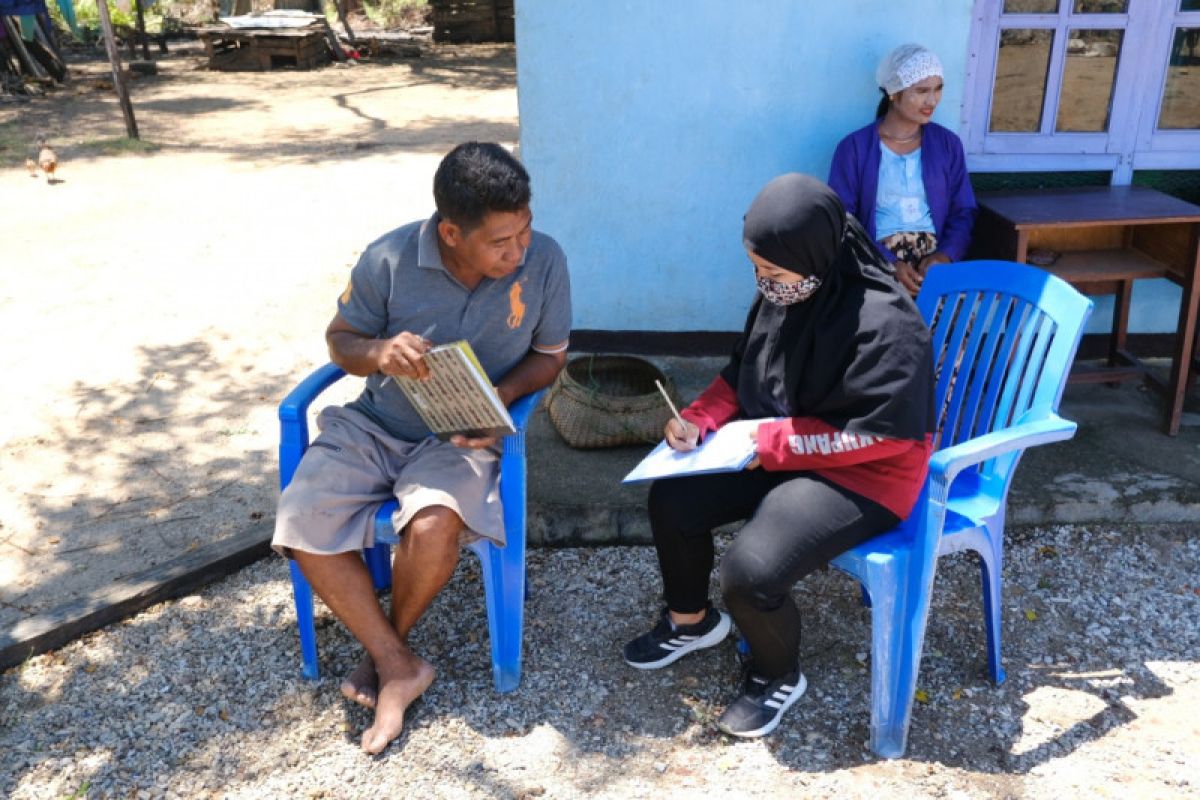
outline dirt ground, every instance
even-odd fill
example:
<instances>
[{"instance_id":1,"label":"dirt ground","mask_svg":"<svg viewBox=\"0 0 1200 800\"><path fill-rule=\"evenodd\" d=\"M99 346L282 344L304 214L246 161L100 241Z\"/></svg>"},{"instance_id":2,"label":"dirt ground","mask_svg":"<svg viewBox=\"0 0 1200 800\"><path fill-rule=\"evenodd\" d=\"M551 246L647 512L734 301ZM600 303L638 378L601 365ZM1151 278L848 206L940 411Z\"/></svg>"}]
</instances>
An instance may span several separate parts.
<instances>
[{"instance_id":1,"label":"dirt ground","mask_svg":"<svg viewBox=\"0 0 1200 800\"><path fill-rule=\"evenodd\" d=\"M512 46L437 47L421 57L300 72L226 73L206 71L199 46L178 44L159 62L160 74L133 83L133 100L143 146L122 146L124 127L105 63L95 58L73 64L70 85L27 103L0 103L0 370L9 378L0 400L0 630L128 574L260 523L274 511L276 403L307 369L326 360L322 333L358 252L377 235L432 211L431 178L439 158L458 141L483 138L515 146L518 134L514 57ZM58 184L28 177L23 164L41 133L59 153Z\"/></svg>"}]
</instances>

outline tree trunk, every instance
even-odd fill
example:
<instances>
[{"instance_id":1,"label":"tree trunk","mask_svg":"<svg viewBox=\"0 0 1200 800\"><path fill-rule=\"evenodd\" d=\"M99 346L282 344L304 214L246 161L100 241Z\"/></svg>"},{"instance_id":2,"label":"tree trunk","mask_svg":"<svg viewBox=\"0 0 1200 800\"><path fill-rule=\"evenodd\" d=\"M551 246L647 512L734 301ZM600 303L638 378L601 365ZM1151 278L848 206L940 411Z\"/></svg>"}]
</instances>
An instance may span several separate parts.
<instances>
[{"instance_id":1,"label":"tree trunk","mask_svg":"<svg viewBox=\"0 0 1200 800\"><path fill-rule=\"evenodd\" d=\"M134 4L136 9L137 31L141 41L143 53L142 57L145 62L150 59L147 35L146 32L144 14L141 0L134 0Z\"/></svg>"},{"instance_id":2,"label":"tree trunk","mask_svg":"<svg viewBox=\"0 0 1200 800\"><path fill-rule=\"evenodd\" d=\"M138 129L128 91L123 78L119 53L115 40L110 14L106 0L98 0L97 5L106 47L112 70L114 86L125 120L128 138L139 139Z\"/></svg>"},{"instance_id":3,"label":"tree trunk","mask_svg":"<svg viewBox=\"0 0 1200 800\"><path fill-rule=\"evenodd\" d=\"M335 4L337 9L339 19L343 26L349 40L353 44L357 42L348 20L349 11L352 4L356 4L361 12L362 7L361 0L335 0Z\"/></svg>"}]
</instances>

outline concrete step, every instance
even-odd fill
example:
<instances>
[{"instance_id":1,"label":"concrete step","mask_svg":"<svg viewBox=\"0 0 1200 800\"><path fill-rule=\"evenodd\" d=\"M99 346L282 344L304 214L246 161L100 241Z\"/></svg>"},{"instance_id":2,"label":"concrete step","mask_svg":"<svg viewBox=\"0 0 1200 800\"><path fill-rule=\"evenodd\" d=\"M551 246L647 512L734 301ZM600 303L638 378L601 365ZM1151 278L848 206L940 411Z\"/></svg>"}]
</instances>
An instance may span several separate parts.
<instances>
[{"instance_id":1,"label":"concrete step","mask_svg":"<svg viewBox=\"0 0 1200 800\"><path fill-rule=\"evenodd\" d=\"M1161 430L1161 403L1156 393L1133 382L1114 387L1096 384L1072 384L1065 391L1060 412L1081 426L1074 440L1028 450L1018 467L1008 501L1008 522L1018 524L1200 522L1200 414L1186 413L1180 435L1168 438ZM543 408L533 418L528 433L529 504L528 537L533 546L561 546L583 544L645 544L651 541L645 507L648 484L622 485L620 480L654 444L582 451L568 446L556 432ZM725 358L646 357L673 380L686 403L701 393L725 363Z\"/></svg>"}]
</instances>

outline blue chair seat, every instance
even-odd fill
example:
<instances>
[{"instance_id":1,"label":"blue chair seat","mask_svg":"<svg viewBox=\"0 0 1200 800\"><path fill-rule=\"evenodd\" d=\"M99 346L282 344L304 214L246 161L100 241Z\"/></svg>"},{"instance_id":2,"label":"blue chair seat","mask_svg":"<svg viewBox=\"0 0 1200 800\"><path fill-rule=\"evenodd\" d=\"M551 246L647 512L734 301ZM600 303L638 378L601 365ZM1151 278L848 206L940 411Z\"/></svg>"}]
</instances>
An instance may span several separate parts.
<instances>
[{"instance_id":1,"label":"blue chair seat","mask_svg":"<svg viewBox=\"0 0 1200 800\"><path fill-rule=\"evenodd\" d=\"M526 495L525 432L530 417L541 397L541 390L516 400L509 409L518 431L503 440L500 468L500 494L503 507L506 544L503 548L483 539L469 547L480 558L487 610L494 686L499 693L516 690L520 680L524 601L525 595ZM309 442L307 410L318 395L346 374L334 364L328 364L316 370L296 387L280 405L280 489L287 487ZM312 589L294 560L290 564L302 655L302 675L315 680L319 675ZM381 504L375 516L376 532L375 545L362 553L376 589L391 587L391 546L400 541L390 522L398 504L393 500Z\"/></svg>"}]
</instances>

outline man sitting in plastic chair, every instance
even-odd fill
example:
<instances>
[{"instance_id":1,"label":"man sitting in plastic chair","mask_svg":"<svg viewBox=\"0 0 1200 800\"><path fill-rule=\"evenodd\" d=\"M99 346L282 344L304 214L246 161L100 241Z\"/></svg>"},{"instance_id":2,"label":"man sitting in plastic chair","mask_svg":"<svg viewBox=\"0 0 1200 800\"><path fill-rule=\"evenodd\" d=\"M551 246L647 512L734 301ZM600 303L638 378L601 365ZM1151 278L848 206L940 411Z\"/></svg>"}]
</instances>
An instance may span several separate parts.
<instances>
[{"instance_id":1,"label":"man sitting in plastic chair","mask_svg":"<svg viewBox=\"0 0 1200 800\"><path fill-rule=\"evenodd\" d=\"M295 560L318 595L366 649L362 664L340 684L343 695L375 711L374 722L361 736L364 751L378 754L402 732L404 711L434 680L435 667L410 649L407 635L455 570L462 541L481 535L503 545L505 533L499 495L497 438L457 434L446 441L434 437L392 376L423 379L430 373L424 355L434 343L467 339L504 404L551 384L564 364L572 318L565 255L552 239L531 229L529 176L521 164L500 145L473 142L459 145L444 158L434 176L435 215L389 232L368 246L355 266L325 335L332 361L346 372L367 378L363 392L351 404L325 408L316 420L320 430L280 499L272 547ZM360 551L374 543L374 515L380 503L394 496L400 504L392 522L402 537L392 564L393 595L390 618L381 607Z\"/></svg>"}]
</instances>

